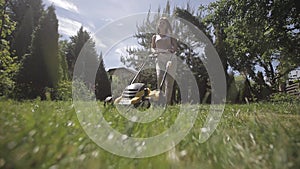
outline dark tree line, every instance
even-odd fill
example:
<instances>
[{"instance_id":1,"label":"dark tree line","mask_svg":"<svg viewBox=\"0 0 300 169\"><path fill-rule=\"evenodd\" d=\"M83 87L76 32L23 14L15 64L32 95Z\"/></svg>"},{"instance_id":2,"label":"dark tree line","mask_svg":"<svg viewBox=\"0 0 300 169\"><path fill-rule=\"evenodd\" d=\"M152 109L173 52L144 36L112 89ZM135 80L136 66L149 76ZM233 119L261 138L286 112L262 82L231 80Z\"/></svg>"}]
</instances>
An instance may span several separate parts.
<instances>
[{"instance_id":1,"label":"dark tree line","mask_svg":"<svg viewBox=\"0 0 300 169\"><path fill-rule=\"evenodd\" d=\"M19 100L26 99L34 99L38 97L43 100L47 99L47 94L50 99L71 99L71 94L73 71L76 60L83 46L87 46L84 50L88 52L82 57L86 57L85 69L86 75L91 73L90 66L99 66L96 73L96 77L94 81L87 81L84 77L80 79L85 87L92 89L95 93L98 99L103 100L106 96L110 95L110 84L104 66L102 58L96 51L94 43L88 32L84 31L82 27L78 30L77 35L70 37L70 40L59 40L58 23L54 6L45 7L42 3L42 0L1 0L0 5L0 12L1 48L0 53L1 57L0 62L0 75L1 79L0 86L0 96L11 97ZM95 84L93 87L91 84Z\"/></svg>"}]
</instances>

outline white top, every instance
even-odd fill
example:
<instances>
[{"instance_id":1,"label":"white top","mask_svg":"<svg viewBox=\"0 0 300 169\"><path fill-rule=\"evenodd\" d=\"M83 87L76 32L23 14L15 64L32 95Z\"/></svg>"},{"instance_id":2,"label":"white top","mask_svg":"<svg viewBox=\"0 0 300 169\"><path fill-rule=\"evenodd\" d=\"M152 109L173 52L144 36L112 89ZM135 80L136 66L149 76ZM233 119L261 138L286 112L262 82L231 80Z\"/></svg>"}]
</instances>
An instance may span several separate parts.
<instances>
[{"instance_id":1,"label":"white top","mask_svg":"<svg viewBox=\"0 0 300 169\"><path fill-rule=\"evenodd\" d=\"M167 35L162 37L162 36L158 34L159 35L155 35L156 37L155 36L156 49L161 49L159 50L163 49L164 50L171 49L173 48L171 42L171 37Z\"/></svg>"}]
</instances>

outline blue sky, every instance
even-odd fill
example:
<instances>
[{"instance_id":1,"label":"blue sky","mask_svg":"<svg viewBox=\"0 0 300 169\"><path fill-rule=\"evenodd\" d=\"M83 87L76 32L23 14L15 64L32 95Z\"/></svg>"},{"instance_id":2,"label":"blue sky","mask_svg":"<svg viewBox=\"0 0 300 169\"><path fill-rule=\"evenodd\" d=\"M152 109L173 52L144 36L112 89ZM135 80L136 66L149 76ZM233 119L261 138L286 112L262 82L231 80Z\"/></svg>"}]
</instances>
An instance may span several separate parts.
<instances>
[{"instance_id":1,"label":"blue sky","mask_svg":"<svg viewBox=\"0 0 300 169\"><path fill-rule=\"evenodd\" d=\"M56 12L59 22L59 33L65 38L75 35L81 26L86 30L92 34L94 34L102 28L117 20L121 18L139 13L146 13L151 8L151 12L156 12L159 6L163 8L166 4L167 0L109 0L43 0L46 6L53 4L56 8ZM104 56L104 61L106 68L118 67L122 66L120 62L120 55L124 50L124 45L118 45L114 47L114 51L110 53L110 58ZM200 4L206 5L216 0L170 0L171 7L173 8L174 6L185 7L187 2L196 10ZM100 39L95 38L96 44L102 52L101 47L105 46L104 42L100 42ZM134 44L127 44L125 47L129 46Z\"/></svg>"}]
</instances>

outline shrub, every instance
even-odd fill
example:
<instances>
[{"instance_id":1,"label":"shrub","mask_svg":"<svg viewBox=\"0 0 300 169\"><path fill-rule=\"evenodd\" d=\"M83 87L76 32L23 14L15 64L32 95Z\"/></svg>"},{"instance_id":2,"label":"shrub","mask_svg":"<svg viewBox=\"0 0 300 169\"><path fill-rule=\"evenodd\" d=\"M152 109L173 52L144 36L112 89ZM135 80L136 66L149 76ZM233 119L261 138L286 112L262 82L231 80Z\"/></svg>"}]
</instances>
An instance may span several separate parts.
<instances>
[{"instance_id":1,"label":"shrub","mask_svg":"<svg viewBox=\"0 0 300 169\"><path fill-rule=\"evenodd\" d=\"M273 102L287 102L296 103L300 103L300 98L294 95L289 94L285 93L273 93L270 97L270 101Z\"/></svg>"},{"instance_id":2,"label":"shrub","mask_svg":"<svg viewBox=\"0 0 300 169\"><path fill-rule=\"evenodd\" d=\"M64 80L59 82L57 88L55 88L51 95L53 100L71 100L72 98L72 82L70 81Z\"/></svg>"}]
</instances>

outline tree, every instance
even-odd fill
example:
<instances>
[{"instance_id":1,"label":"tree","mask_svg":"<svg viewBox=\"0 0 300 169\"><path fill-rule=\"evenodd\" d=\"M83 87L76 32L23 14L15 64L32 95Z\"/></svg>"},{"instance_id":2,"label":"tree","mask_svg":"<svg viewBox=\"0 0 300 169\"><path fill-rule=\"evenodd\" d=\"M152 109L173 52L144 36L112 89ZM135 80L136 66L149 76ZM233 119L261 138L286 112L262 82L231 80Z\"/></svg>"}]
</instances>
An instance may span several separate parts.
<instances>
[{"instance_id":1,"label":"tree","mask_svg":"<svg viewBox=\"0 0 300 169\"><path fill-rule=\"evenodd\" d=\"M13 0L9 2L9 7L11 10L11 16L17 24L16 29L13 33L12 40L11 38L12 44L12 51L16 51L16 55L18 56L18 61L22 60L23 56L30 53L30 48L32 39L32 35L34 31L34 29L38 26L39 22L39 20L41 17L44 11L44 7L41 0Z\"/></svg>"},{"instance_id":2,"label":"tree","mask_svg":"<svg viewBox=\"0 0 300 169\"><path fill-rule=\"evenodd\" d=\"M238 1L232 0L222 0L212 4L208 7L211 13L208 18L212 24L214 29L210 29L216 34L216 41L224 47L218 50L227 52L227 62L232 68L249 77L257 83L261 83L259 81L261 74L258 73L257 66L261 69L266 80L264 86L267 87L267 83L271 85L273 92L278 89L278 82L292 69L299 66L299 46L299 9L297 9L296 1L292 0L284 1L277 0L265 1L255 0L251 1L247 0ZM277 61L279 66L274 66Z\"/></svg>"},{"instance_id":3,"label":"tree","mask_svg":"<svg viewBox=\"0 0 300 169\"><path fill-rule=\"evenodd\" d=\"M31 43L33 30L34 30L33 19L33 13L32 8L29 8L25 14L25 15L22 22L18 24L19 27L15 33L15 37L13 41L12 49L16 51L16 55L18 56L18 60L21 60L25 54L31 53L30 52L30 48L29 48Z\"/></svg>"},{"instance_id":4,"label":"tree","mask_svg":"<svg viewBox=\"0 0 300 169\"><path fill-rule=\"evenodd\" d=\"M39 25L39 21L45 11L44 10L44 6L42 2L42 0L10 0L9 5L11 16L13 20L20 24L23 22L25 16L29 9L31 9L33 14L33 26L35 27Z\"/></svg>"},{"instance_id":5,"label":"tree","mask_svg":"<svg viewBox=\"0 0 300 169\"><path fill-rule=\"evenodd\" d=\"M105 68L103 61L102 54L101 54L99 59L100 63L100 64L97 70L95 86L96 90L95 89L96 97L97 99L102 101L105 100L106 97L111 96L111 85L106 71Z\"/></svg>"},{"instance_id":6,"label":"tree","mask_svg":"<svg viewBox=\"0 0 300 169\"><path fill-rule=\"evenodd\" d=\"M95 43L89 34L89 33L83 30L83 26L78 31L76 36L71 37L71 41L67 49L67 59L69 68L69 72L74 80L82 82L85 86L85 88L92 92L96 93L96 99L103 101L106 97L111 95L111 88L109 79L103 63L102 54L99 56L96 50ZM73 70L76 62L76 70ZM76 74L73 75L73 71L76 71Z\"/></svg>"},{"instance_id":7,"label":"tree","mask_svg":"<svg viewBox=\"0 0 300 169\"><path fill-rule=\"evenodd\" d=\"M32 99L38 96L42 99L46 99L46 88L53 88L57 85L59 78L59 69L58 36L58 21L56 17L54 6L50 6L42 17L39 25L34 33L32 42L31 47L31 53L24 58L23 64L18 76L19 89L21 92L21 97L26 98Z\"/></svg>"},{"instance_id":8,"label":"tree","mask_svg":"<svg viewBox=\"0 0 300 169\"><path fill-rule=\"evenodd\" d=\"M0 85L0 96L7 96L14 87L15 83L13 79L15 75L15 73L18 69L18 65L16 61L16 59L10 52L10 43L7 39L7 38L12 32L15 28L15 22L11 20L11 19L7 13L7 10L8 0L4 1L5 0L1 0L0 3L0 34L1 38L0 49L0 80L1 78Z\"/></svg>"},{"instance_id":9,"label":"tree","mask_svg":"<svg viewBox=\"0 0 300 169\"><path fill-rule=\"evenodd\" d=\"M83 30L83 27L81 27L77 33L77 35L70 37L71 41L69 44L67 51L66 57L68 65L68 69L69 75L72 79L73 75L74 66L79 55L82 49L86 43L91 38L88 32Z\"/></svg>"},{"instance_id":10,"label":"tree","mask_svg":"<svg viewBox=\"0 0 300 169\"><path fill-rule=\"evenodd\" d=\"M62 79L58 79L61 81L62 80L69 80L68 68L67 59L66 61L66 56L68 44L67 40L61 40L63 41L59 41L59 60L60 64L59 73L59 77Z\"/></svg>"}]
</instances>

